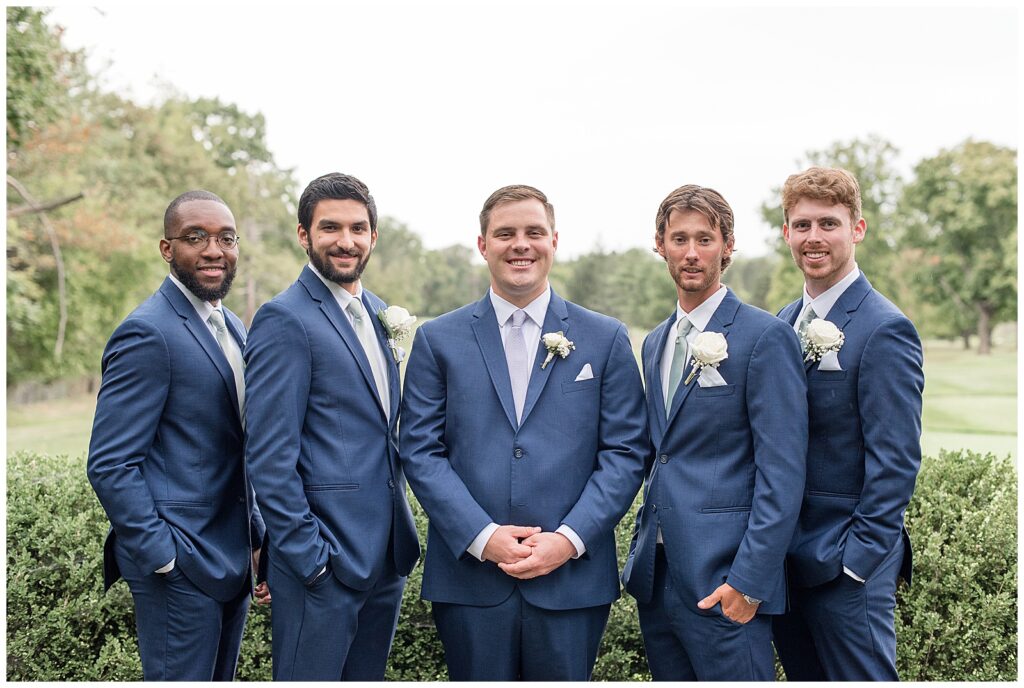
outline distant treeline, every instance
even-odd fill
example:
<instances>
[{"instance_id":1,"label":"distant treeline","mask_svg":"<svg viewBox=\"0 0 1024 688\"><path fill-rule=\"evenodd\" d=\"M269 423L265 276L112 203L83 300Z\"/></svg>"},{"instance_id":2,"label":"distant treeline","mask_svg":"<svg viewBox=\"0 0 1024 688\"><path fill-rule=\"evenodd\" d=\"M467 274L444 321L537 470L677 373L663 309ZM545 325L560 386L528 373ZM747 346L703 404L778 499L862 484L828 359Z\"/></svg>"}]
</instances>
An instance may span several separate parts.
<instances>
[{"instance_id":1,"label":"distant treeline","mask_svg":"<svg viewBox=\"0 0 1024 688\"><path fill-rule=\"evenodd\" d=\"M300 185L292 170L279 167L266 144L264 116L215 99L187 99L169 88L159 105L143 106L99 87L80 53L68 50L41 8L7 7L7 382L46 381L95 373L103 345L116 324L157 286L167 269L156 250L165 204L184 189L205 188L220 194L234 211L241 238L238 275L227 304L248 321L257 307L293 281L305 259L295 241L295 205ZM929 337L964 338L976 333L982 354L987 351L993 326L1016 315L1016 150L971 140L919 162L907 181L894 172L897 149L887 141L871 137L809 152L792 167L794 172L811 164L839 165L859 176L869 237L857 250L858 262L878 288L897 302ZM489 280L471 245L427 250L414 230L386 216L380 221L378 245L366 273L367 284L381 297L423 316L437 315L481 297ZM676 296L663 262L647 248L610 253L599 249L556 265L550 278L565 297L641 328L651 328L671 311ZM780 238L775 255L737 259L723 278L744 300L772 311L800 295L800 279ZM783 224L778 189L766 190L762 216L775 228Z\"/></svg>"}]
</instances>

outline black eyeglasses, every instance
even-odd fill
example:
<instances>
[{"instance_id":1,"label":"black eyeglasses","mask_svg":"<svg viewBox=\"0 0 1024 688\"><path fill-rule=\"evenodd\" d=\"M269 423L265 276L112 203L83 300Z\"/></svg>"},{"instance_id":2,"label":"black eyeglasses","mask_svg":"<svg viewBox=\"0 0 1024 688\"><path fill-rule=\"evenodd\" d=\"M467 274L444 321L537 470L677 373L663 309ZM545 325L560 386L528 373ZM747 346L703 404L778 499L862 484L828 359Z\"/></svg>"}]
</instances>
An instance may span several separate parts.
<instances>
[{"instance_id":1,"label":"black eyeglasses","mask_svg":"<svg viewBox=\"0 0 1024 688\"><path fill-rule=\"evenodd\" d=\"M184 236L168 238L168 241L179 240L184 240L192 249L202 249L207 246L211 238L215 240L221 249L227 250L231 250L237 247L240 238L236 234L228 232L223 232L215 235L211 235L201 230L195 230Z\"/></svg>"}]
</instances>

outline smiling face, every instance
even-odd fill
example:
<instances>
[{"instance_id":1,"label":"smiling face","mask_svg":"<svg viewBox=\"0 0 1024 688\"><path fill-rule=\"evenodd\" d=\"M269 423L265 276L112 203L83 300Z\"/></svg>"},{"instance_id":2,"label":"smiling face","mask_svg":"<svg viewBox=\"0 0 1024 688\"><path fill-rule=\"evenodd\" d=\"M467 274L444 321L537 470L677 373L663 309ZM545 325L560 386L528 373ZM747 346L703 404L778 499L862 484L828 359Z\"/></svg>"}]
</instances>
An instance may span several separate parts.
<instances>
[{"instance_id":1,"label":"smiling face","mask_svg":"<svg viewBox=\"0 0 1024 688\"><path fill-rule=\"evenodd\" d=\"M816 297L839 282L853 269L855 262L855 245L863 240L866 232L866 222L862 217L854 223L849 209L843 204L832 205L823 201L802 196L788 212L788 222L783 227L784 239L789 246L795 262L805 276L805 282L809 296Z\"/></svg>"},{"instance_id":2,"label":"smiling face","mask_svg":"<svg viewBox=\"0 0 1024 688\"><path fill-rule=\"evenodd\" d=\"M720 231L713 227L705 215L696 210L682 210L672 209L669 214L663 235L655 234L657 252L665 259L672 277L676 284L680 304L685 311L692 311L721 287L722 261L732 255L733 242L724 240Z\"/></svg>"},{"instance_id":3,"label":"smiling face","mask_svg":"<svg viewBox=\"0 0 1024 688\"><path fill-rule=\"evenodd\" d=\"M349 199L325 199L319 201L314 208L310 228L305 228L300 224L297 229L299 243L307 253L311 262L324 278L334 282L354 295L357 291L359 279L366 266L377 238L377 231L372 229L367 206L360 201Z\"/></svg>"},{"instance_id":4,"label":"smiling face","mask_svg":"<svg viewBox=\"0 0 1024 688\"><path fill-rule=\"evenodd\" d=\"M491 277L491 285L497 295L521 308L527 305L541 294L548 286L547 278L552 266L559 236L552 228L543 204L535 198L498 204L492 209L485 233L478 238L478 248L488 265Z\"/></svg>"},{"instance_id":5,"label":"smiling face","mask_svg":"<svg viewBox=\"0 0 1024 688\"><path fill-rule=\"evenodd\" d=\"M231 212L223 203L209 200L195 200L183 203L177 209L173 226L169 227L167 238L161 239L160 246L161 255L170 265L172 273L198 298L216 305L227 295L235 275L238 256L238 245L225 251L215 238L222 233L236 233L235 221ZM210 237L202 246L194 248L181 238L198 231L206 233Z\"/></svg>"}]
</instances>

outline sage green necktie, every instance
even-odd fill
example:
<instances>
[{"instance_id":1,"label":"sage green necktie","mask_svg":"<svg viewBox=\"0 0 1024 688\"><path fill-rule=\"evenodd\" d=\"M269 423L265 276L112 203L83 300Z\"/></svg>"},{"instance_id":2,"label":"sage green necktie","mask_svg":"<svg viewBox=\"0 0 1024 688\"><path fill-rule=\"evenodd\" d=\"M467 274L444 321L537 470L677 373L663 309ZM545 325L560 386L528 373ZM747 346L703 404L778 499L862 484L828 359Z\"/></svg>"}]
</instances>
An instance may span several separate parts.
<instances>
[{"instance_id":1,"label":"sage green necktie","mask_svg":"<svg viewBox=\"0 0 1024 688\"><path fill-rule=\"evenodd\" d=\"M677 334L674 352L669 374L669 381L667 394L665 402L666 412L666 418L670 413L673 399L679 386L688 356L688 343L686 338L693 324L684 316L677 324Z\"/></svg>"},{"instance_id":2,"label":"sage green necktie","mask_svg":"<svg viewBox=\"0 0 1024 688\"><path fill-rule=\"evenodd\" d=\"M386 418L390 419L390 405L387 375L381 363L380 348L373 327L359 298L352 298L349 302L347 309L353 320L354 329L367 357Z\"/></svg>"},{"instance_id":3,"label":"sage green necktie","mask_svg":"<svg viewBox=\"0 0 1024 688\"><path fill-rule=\"evenodd\" d=\"M797 325L797 333L802 336L807 327L817 316L813 308L810 303L808 303Z\"/></svg>"},{"instance_id":4,"label":"sage green necktie","mask_svg":"<svg viewBox=\"0 0 1024 688\"><path fill-rule=\"evenodd\" d=\"M239 402L239 411L244 423L245 386L244 381L244 363L240 349L227 329L224 317L220 310L214 309L209 319L215 330L215 337L225 356L232 370Z\"/></svg>"}]
</instances>

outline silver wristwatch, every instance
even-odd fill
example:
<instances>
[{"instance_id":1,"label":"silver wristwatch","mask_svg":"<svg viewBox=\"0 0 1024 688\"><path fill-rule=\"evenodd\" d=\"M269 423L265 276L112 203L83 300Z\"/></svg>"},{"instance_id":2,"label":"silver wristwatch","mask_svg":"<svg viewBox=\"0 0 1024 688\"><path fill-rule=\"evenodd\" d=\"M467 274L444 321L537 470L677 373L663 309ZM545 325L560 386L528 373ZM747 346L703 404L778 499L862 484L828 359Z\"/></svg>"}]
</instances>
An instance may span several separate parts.
<instances>
[{"instance_id":1,"label":"silver wristwatch","mask_svg":"<svg viewBox=\"0 0 1024 688\"><path fill-rule=\"evenodd\" d=\"M759 605L763 601L750 597L749 595L741 593L742 596L746 602L750 605Z\"/></svg>"}]
</instances>

